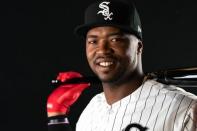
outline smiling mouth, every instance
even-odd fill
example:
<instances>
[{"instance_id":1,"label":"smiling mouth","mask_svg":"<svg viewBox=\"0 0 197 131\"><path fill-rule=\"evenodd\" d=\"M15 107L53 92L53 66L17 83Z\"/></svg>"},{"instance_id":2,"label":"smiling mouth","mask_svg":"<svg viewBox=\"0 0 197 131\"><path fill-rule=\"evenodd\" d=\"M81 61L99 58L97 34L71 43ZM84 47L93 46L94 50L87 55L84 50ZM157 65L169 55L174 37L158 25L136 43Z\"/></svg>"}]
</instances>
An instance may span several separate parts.
<instances>
[{"instance_id":1,"label":"smiling mouth","mask_svg":"<svg viewBox=\"0 0 197 131\"><path fill-rule=\"evenodd\" d=\"M113 65L115 63L113 62L99 62L98 65L102 67L109 67Z\"/></svg>"},{"instance_id":2,"label":"smiling mouth","mask_svg":"<svg viewBox=\"0 0 197 131\"><path fill-rule=\"evenodd\" d=\"M116 58L112 57L99 57L93 62L95 62L95 66L96 64L99 68L100 66L100 69L104 70L103 69L105 70L108 69L112 69L116 64L116 60L117 62Z\"/></svg>"}]
</instances>

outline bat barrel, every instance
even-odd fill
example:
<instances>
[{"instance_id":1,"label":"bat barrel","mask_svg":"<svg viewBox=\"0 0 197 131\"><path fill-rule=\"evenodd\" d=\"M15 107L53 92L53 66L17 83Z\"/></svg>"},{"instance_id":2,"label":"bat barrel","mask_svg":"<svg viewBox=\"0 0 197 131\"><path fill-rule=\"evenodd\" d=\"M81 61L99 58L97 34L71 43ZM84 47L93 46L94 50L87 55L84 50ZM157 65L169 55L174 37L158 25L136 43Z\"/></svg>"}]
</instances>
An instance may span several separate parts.
<instances>
[{"instance_id":1,"label":"bat barrel","mask_svg":"<svg viewBox=\"0 0 197 131\"><path fill-rule=\"evenodd\" d=\"M152 73L151 74L152 77L157 79L157 81L158 81L165 84L170 84L175 85L181 87L197 87L197 67L193 68L187 68L171 69L163 70Z\"/></svg>"}]
</instances>

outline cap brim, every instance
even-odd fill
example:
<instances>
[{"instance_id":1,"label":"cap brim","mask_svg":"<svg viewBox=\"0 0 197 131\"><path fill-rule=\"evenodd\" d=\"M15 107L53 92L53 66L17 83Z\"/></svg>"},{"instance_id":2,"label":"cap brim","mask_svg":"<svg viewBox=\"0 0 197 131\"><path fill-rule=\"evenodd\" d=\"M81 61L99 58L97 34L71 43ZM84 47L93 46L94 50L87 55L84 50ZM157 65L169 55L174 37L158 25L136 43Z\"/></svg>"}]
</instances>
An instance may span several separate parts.
<instances>
[{"instance_id":1,"label":"cap brim","mask_svg":"<svg viewBox=\"0 0 197 131\"><path fill-rule=\"evenodd\" d=\"M127 33L133 34L134 35L140 39L142 39L140 38L142 37L137 35L139 34L128 26L124 26L110 23L98 23L100 24L96 23L98 24L88 24L77 26L74 31L74 32L77 36L85 38L88 31L93 28L97 27L106 26L112 26L118 28L123 31Z\"/></svg>"}]
</instances>

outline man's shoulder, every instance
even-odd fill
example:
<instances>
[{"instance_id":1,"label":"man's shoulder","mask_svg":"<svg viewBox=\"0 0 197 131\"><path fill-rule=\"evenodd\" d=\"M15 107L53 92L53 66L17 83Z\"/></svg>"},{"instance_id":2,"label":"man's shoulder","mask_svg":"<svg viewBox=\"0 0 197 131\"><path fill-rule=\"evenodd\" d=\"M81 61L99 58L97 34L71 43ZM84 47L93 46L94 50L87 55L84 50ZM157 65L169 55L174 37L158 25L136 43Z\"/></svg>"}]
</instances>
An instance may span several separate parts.
<instances>
[{"instance_id":1,"label":"man's shoulder","mask_svg":"<svg viewBox=\"0 0 197 131\"><path fill-rule=\"evenodd\" d=\"M165 102L164 106L168 107L169 105L171 106L173 110L178 108L183 110L187 110L187 109L192 107L192 106L196 105L197 101L197 96L194 94L187 91L182 88L178 87L174 85L169 85L155 81L156 80L149 80L151 81L147 81L149 85L152 85L154 92L157 92L151 95L151 98L165 101Z\"/></svg>"},{"instance_id":2,"label":"man's shoulder","mask_svg":"<svg viewBox=\"0 0 197 131\"><path fill-rule=\"evenodd\" d=\"M184 97L192 100L197 101L197 96L194 94L190 92L189 92L182 88L174 85L170 85L156 81L157 80L150 80L149 82L150 86L151 84L154 85L156 90L161 90L161 93L166 94L168 96L175 96L175 98L177 98Z\"/></svg>"}]
</instances>

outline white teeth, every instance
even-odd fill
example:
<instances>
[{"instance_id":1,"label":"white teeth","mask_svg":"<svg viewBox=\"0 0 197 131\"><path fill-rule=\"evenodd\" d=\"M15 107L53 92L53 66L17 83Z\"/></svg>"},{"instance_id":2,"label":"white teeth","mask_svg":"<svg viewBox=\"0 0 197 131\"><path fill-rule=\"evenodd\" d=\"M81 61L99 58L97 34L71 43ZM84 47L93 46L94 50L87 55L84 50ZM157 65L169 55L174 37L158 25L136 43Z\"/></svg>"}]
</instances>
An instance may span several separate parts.
<instances>
[{"instance_id":1,"label":"white teeth","mask_svg":"<svg viewBox=\"0 0 197 131\"><path fill-rule=\"evenodd\" d=\"M113 64L113 62L103 62L99 63L100 66L104 66L105 67L109 66Z\"/></svg>"}]
</instances>

